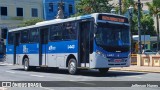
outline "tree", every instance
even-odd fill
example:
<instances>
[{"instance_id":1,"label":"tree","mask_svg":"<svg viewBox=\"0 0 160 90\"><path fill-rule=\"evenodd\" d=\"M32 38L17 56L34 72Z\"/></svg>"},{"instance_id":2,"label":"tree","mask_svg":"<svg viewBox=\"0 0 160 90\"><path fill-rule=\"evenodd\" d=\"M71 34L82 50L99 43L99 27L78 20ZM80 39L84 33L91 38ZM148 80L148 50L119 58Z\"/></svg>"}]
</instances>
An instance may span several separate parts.
<instances>
[{"instance_id":1,"label":"tree","mask_svg":"<svg viewBox=\"0 0 160 90\"><path fill-rule=\"evenodd\" d=\"M75 15L83 15L93 13L110 13L110 12L112 8L112 4L111 6L108 2L111 0L80 0L80 4L79 2L76 6L77 10L77 14Z\"/></svg>"},{"instance_id":2,"label":"tree","mask_svg":"<svg viewBox=\"0 0 160 90\"><path fill-rule=\"evenodd\" d=\"M154 28L154 21L152 17L153 16L151 16L148 14L143 14L142 18L141 19L142 32L141 30L142 34L147 34L148 35L155 36L156 34L156 32ZM147 27L148 29L146 32Z\"/></svg>"},{"instance_id":3,"label":"tree","mask_svg":"<svg viewBox=\"0 0 160 90\"><path fill-rule=\"evenodd\" d=\"M36 24L38 22L44 21L42 19L38 18L33 18L35 19L26 20L22 22L22 23L17 26L21 27L28 26Z\"/></svg>"},{"instance_id":4,"label":"tree","mask_svg":"<svg viewBox=\"0 0 160 90\"><path fill-rule=\"evenodd\" d=\"M147 3L145 4L149 7L150 13L150 14L156 16L157 28L157 41L158 45L157 46L157 50L159 50L159 20L160 6L160 0L153 0L152 3Z\"/></svg>"}]
</instances>

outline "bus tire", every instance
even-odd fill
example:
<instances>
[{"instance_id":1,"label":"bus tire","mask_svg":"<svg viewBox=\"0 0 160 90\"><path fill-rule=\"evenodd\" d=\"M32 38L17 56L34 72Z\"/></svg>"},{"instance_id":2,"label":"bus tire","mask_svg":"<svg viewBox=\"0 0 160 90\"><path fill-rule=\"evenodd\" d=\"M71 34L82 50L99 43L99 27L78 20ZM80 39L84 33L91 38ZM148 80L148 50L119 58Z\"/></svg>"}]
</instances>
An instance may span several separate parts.
<instances>
[{"instance_id":1,"label":"bus tire","mask_svg":"<svg viewBox=\"0 0 160 90\"><path fill-rule=\"evenodd\" d=\"M24 70L27 71L29 70L29 62L28 58L24 58Z\"/></svg>"},{"instance_id":2,"label":"bus tire","mask_svg":"<svg viewBox=\"0 0 160 90\"><path fill-rule=\"evenodd\" d=\"M68 63L68 70L71 75L73 75L77 73L77 63L75 59L73 58L71 58Z\"/></svg>"},{"instance_id":3,"label":"bus tire","mask_svg":"<svg viewBox=\"0 0 160 90\"><path fill-rule=\"evenodd\" d=\"M34 66L29 66L29 59L28 58L24 58L24 70L27 71L36 69L36 67Z\"/></svg>"},{"instance_id":4,"label":"bus tire","mask_svg":"<svg viewBox=\"0 0 160 90\"><path fill-rule=\"evenodd\" d=\"M100 68L98 69L101 74L106 74L109 70L109 68Z\"/></svg>"}]
</instances>

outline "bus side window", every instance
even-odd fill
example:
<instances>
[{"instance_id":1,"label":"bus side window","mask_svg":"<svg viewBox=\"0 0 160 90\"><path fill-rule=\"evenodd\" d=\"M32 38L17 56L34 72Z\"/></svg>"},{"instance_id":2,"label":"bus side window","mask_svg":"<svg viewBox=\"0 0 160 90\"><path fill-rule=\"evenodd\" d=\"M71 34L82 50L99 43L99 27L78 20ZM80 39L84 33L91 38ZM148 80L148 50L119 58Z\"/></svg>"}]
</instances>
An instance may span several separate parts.
<instances>
[{"instance_id":1,"label":"bus side window","mask_svg":"<svg viewBox=\"0 0 160 90\"><path fill-rule=\"evenodd\" d=\"M31 40L28 40L32 43L40 42L39 41L39 32L37 28L33 29L31 29L30 32L29 36L30 34L30 38L29 39Z\"/></svg>"},{"instance_id":2,"label":"bus side window","mask_svg":"<svg viewBox=\"0 0 160 90\"><path fill-rule=\"evenodd\" d=\"M14 38L13 37L14 33L13 32L9 32L8 35L8 44L14 45L13 44Z\"/></svg>"},{"instance_id":3,"label":"bus side window","mask_svg":"<svg viewBox=\"0 0 160 90\"><path fill-rule=\"evenodd\" d=\"M63 39L66 40L75 40L77 35L76 28L76 26L74 22L68 22L64 24L65 29L63 31Z\"/></svg>"},{"instance_id":4,"label":"bus side window","mask_svg":"<svg viewBox=\"0 0 160 90\"><path fill-rule=\"evenodd\" d=\"M28 30L25 30L21 32L21 43L28 43L29 39L28 34Z\"/></svg>"},{"instance_id":5,"label":"bus side window","mask_svg":"<svg viewBox=\"0 0 160 90\"><path fill-rule=\"evenodd\" d=\"M50 34L50 41L55 41L62 40L62 30L60 29L62 29L60 25L53 25L52 27L51 25Z\"/></svg>"}]
</instances>

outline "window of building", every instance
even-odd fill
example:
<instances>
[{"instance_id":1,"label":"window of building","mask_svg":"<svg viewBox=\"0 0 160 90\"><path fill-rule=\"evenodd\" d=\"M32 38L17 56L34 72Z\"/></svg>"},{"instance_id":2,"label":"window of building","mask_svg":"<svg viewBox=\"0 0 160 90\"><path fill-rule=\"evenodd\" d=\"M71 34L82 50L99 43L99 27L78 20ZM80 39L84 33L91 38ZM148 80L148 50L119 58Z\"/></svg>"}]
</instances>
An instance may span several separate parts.
<instances>
[{"instance_id":1,"label":"window of building","mask_svg":"<svg viewBox=\"0 0 160 90\"><path fill-rule=\"evenodd\" d=\"M49 12L53 12L54 8L53 7L53 3L49 3Z\"/></svg>"},{"instance_id":2,"label":"window of building","mask_svg":"<svg viewBox=\"0 0 160 90\"><path fill-rule=\"evenodd\" d=\"M13 44L14 40L14 33L13 32L9 32L8 37L8 44L14 45Z\"/></svg>"},{"instance_id":3,"label":"window of building","mask_svg":"<svg viewBox=\"0 0 160 90\"><path fill-rule=\"evenodd\" d=\"M17 8L17 16L23 16L23 8Z\"/></svg>"},{"instance_id":4,"label":"window of building","mask_svg":"<svg viewBox=\"0 0 160 90\"><path fill-rule=\"evenodd\" d=\"M38 9L36 8L32 8L32 17L38 17Z\"/></svg>"},{"instance_id":5,"label":"window of building","mask_svg":"<svg viewBox=\"0 0 160 90\"><path fill-rule=\"evenodd\" d=\"M28 40L32 43L39 42L39 33L38 29L34 28L36 29L31 29L30 32L30 40Z\"/></svg>"},{"instance_id":6,"label":"window of building","mask_svg":"<svg viewBox=\"0 0 160 90\"><path fill-rule=\"evenodd\" d=\"M69 8L69 13L73 13L73 7L70 3Z\"/></svg>"},{"instance_id":7,"label":"window of building","mask_svg":"<svg viewBox=\"0 0 160 90\"><path fill-rule=\"evenodd\" d=\"M7 7L0 7L1 15L6 16L7 16Z\"/></svg>"},{"instance_id":8,"label":"window of building","mask_svg":"<svg viewBox=\"0 0 160 90\"><path fill-rule=\"evenodd\" d=\"M21 43L28 43L29 39L28 34L28 30L23 30L21 33Z\"/></svg>"}]
</instances>

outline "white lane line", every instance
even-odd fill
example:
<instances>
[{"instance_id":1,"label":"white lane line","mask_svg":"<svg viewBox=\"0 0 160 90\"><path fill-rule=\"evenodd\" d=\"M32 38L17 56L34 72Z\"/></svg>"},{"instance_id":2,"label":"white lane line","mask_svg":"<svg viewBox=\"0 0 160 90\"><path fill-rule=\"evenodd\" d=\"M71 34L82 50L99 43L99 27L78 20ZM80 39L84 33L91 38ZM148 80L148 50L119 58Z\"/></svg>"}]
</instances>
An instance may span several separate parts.
<instances>
[{"instance_id":1,"label":"white lane line","mask_svg":"<svg viewBox=\"0 0 160 90\"><path fill-rule=\"evenodd\" d=\"M10 71L5 71L5 72L9 73L13 73L12 74L16 72Z\"/></svg>"},{"instance_id":2,"label":"white lane line","mask_svg":"<svg viewBox=\"0 0 160 90\"><path fill-rule=\"evenodd\" d=\"M141 78L143 77L135 76L128 76L126 77L137 78Z\"/></svg>"},{"instance_id":3,"label":"white lane line","mask_svg":"<svg viewBox=\"0 0 160 90\"><path fill-rule=\"evenodd\" d=\"M40 88L48 90L55 90L50 88L45 87L40 87Z\"/></svg>"},{"instance_id":4,"label":"white lane line","mask_svg":"<svg viewBox=\"0 0 160 90\"><path fill-rule=\"evenodd\" d=\"M30 76L39 77L45 77L40 75L35 75L31 74Z\"/></svg>"}]
</instances>

